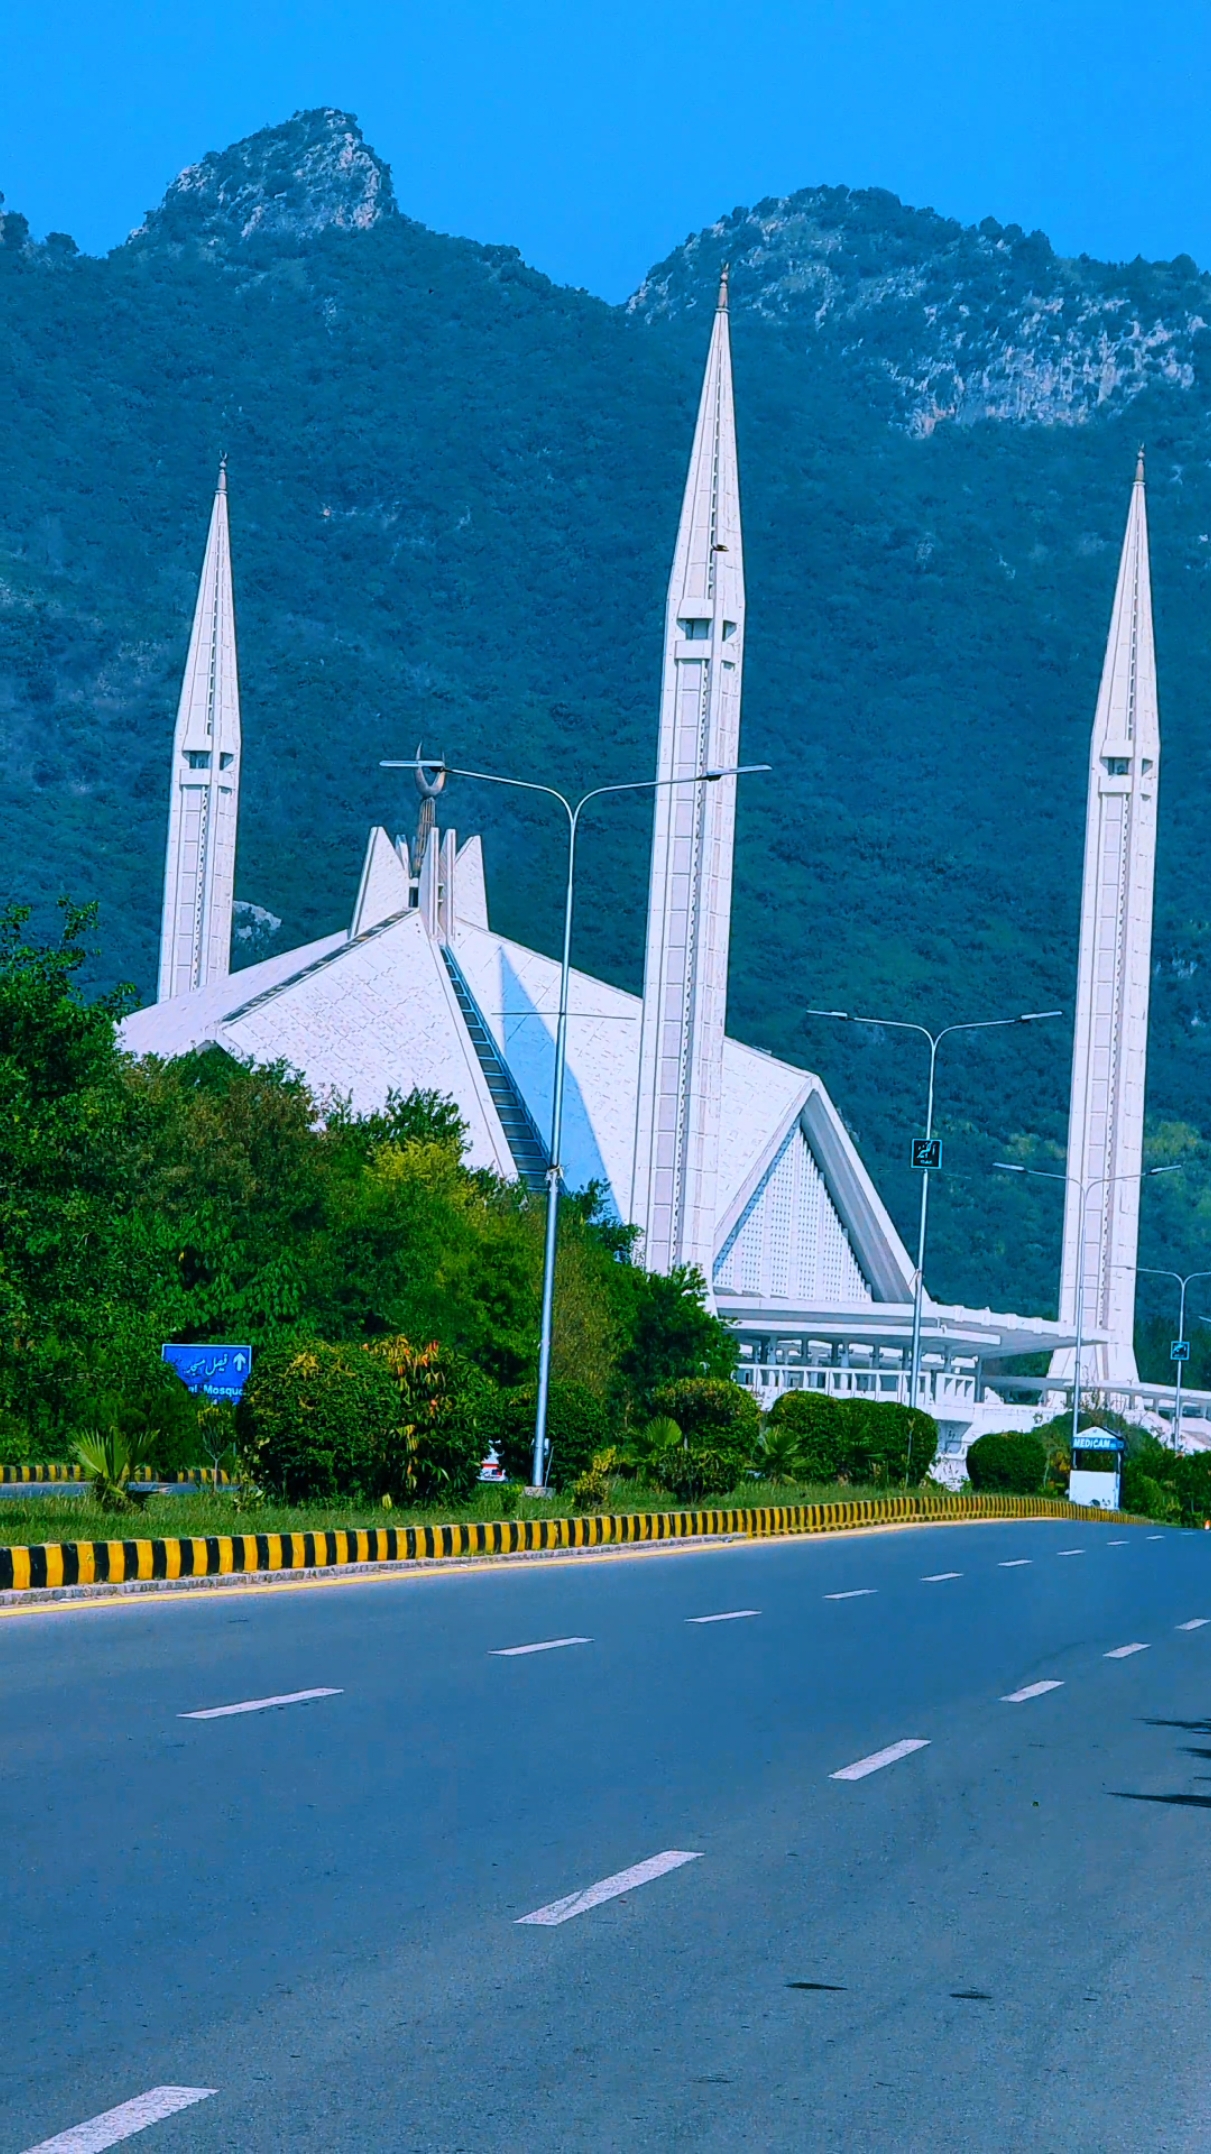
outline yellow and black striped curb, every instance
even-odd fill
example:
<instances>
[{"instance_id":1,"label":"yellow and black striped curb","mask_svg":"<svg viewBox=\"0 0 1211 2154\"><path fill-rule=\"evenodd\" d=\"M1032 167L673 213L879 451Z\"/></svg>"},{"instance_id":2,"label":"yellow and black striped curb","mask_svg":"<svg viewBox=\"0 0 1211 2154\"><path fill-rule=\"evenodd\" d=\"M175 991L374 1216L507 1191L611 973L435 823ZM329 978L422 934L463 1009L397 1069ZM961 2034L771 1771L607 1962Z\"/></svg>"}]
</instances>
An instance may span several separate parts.
<instances>
[{"instance_id":1,"label":"yellow and black striped curb","mask_svg":"<svg viewBox=\"0 0 1211 2154\"><path fill-rule=\"evenodd\" d=\"M1068 1504L1065 1500L1006 1496L962 1497L945 1503L913 1495L878 1499L745 1509L613 1514L315 1532L48 1543L0 1546L0 1592L302 1570L483 1555L505 1555L720 1536L745 1537L836 1532L885 1523L1044 1518L1124 1522L1124 1514Z\"/></svg>"},{"instance_id":2,"label":"yellow and black striped curb","mask_svg":"<svg viewBox=\"0 0 1211 2154\"><path fill-rule=\"evenodd\" d=\"M93 1478L88 1469L77 1463L53 1462L29 1463L0 1465L0 1483L25 1483L82 1482ZM215 1471L211 1468L183 1469L173 1473L158 1475L150 1466L141 1466L134 1469L129 1478L136 1483L158 1481L163 1484L210 1485L215 1481ZM230 1485L230 1476L221 1470L218 1475L219 1485Z\"/></svg>"}]
</instances>

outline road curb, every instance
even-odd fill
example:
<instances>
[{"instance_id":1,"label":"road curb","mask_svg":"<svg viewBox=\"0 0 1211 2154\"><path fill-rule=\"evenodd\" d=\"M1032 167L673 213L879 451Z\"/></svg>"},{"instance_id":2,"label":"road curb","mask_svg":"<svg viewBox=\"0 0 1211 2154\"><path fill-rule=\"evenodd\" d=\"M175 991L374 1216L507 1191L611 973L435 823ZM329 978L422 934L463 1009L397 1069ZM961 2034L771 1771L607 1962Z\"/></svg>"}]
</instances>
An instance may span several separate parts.
<instances>
[{"instance_id":1,"label":"road curb","mask_svg":"<svg viewBox=\"0 0 1211 2154\"><path fill-rule=\"evenodd\" d=\"M835 1503L656 1513L629 1513L285 1534L251 1534L0 1545L0 1603L11 1603L31 1594L95 1587L174 1585L206 1580L326 1573L489 1556L504 1557L675 1542L824 1534L895 1523L942 1523L989 1519L1066 1519L1123 1523L1126 1515L1070 1504L1062 1499L974 1496L938 1503L928 1497L909 1495Z\"/></svg>"}]
</instances>

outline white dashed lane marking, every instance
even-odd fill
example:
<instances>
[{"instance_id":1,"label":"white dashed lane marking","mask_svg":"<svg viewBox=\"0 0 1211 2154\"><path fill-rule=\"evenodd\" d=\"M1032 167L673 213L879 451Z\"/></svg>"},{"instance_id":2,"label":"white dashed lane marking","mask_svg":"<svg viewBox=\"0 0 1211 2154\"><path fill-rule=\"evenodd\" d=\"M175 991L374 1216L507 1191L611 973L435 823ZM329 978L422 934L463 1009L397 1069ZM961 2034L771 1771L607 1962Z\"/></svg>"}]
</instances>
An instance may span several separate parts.
<instances>
[{"instance_id":1,"label":"white dashed lane marking","mask_svg":"<svg viewBox=\"0 0 1211 2154\"><path fill-rule=\"evenodd\" d=\"M177 1716L198 1720L206 1720L269 1710L289 1705L342 1694L339 1689L326 1687L279 1695L212 1708L191 1711Z\"/></svg>"},{"instance_id":2,"label":"white dashed lane marking","mask_svg":"<svg viewBox=\"0 0 1211 2154\"><path fill-rule=\"evenodd\" d=\"M584 1637L565 1637L493 1650L491 1657L517 1657L591 1643L591 1639Z\"/></svg>"},{"instance_id":3,"label":"white dashed lane marking","mask_svg":"<svg viewBox=\"0 0 1211 2154\"><path fill-rule=\"evenodd\" d=\"M1157 1541L1162 1540L1166 1537L1161 1534L1151 1534L1145 1537L1150 1541Z\"/></svg>"},{"instance_id":4,"label":"white dashed lane marking","mask_svg":"<svg viewBox=\"0 0 1211 2154\"><path fill-rule=\"evenodd\" d=\"M1021 1703L1063 1687L1063 1682L1058 1679L1050 1679L1040 1681L1003 1696L1001 1702Z\"/></svg>"},{"instance_id":5,"label":"white dashed lane marking","mask_svg":"<svg viewBox=\"0 0 1211 2154\"><path fill-rule=\"evenodd\" d=\"M917 1751L929 1746L929 1739L909 1738L900 1741L832 1773L829 1777L842 1781L856 1781L888 1766Z\"/></svg>"},{"instance_id":6,"label":"white dashed lane marking","mask_svg":"<svg viewBox=\"0 0 1211 2154\"><path fill-rule=\"evenodd\" d=\"M960 1578L964 1574L954 1571L937 1574L927 1574L923 1576L921 1582L934 1583Z\"/></svg>"},{"instance_id":7,"label":"white dashed lane marking","mask_svg":"<svg viewBox=\"0 0 1211 2154\"><path fill-rule=\"evenodd\" d=\"M1070 1557L1083 1555L1085 1551L1079 1548L1058 1551L1057 1555L1061 1557Z\"/></svg>"},{"instance_id":8,"label":"white dashed lane marking","mask_svg":"<svg viewBox=\"0 0 1211 2154\"><path fill-rule=\"evenodd\" d=\"M705 1615L686 1619L687 1623L701 1625L725 1622L760 1616L761 1611L750 1609L738 1610Z\"/></svg>"},{"instance_id":9,"label":"white dashed lane marking","mask_svg":"<svg viewBox=\"0 0 1211 2154\"><path fill-rule=\"evenodd\" d=\"M25 2154L100 2154L169 2116L213 2096L217 2089L167 2086L154 2088L134 2099L100 2114L27 2150Z\"/></svg>"},{"instance_id":10,"label":"white dashed lane marking","mask_svg":"<svg viewBox=\"0 0 1211 2154\"><path fill-rule=\"evenodd\" d=\"M1005 1559L1001 1561L998 1567L1021 1567L1030 1565L1033 1559L1017 1558L1019 1559Z\"/></svg>"},{"instance_id":11,"label":"white dashed lane marking","mask_svg":"<svg viewBox=\"0 0 1211 2154\"><path fill-rule=\"evenodd\" d=\"M1110 1540L1107 1545L1113 1547L1119 1547L1129 1545L1125 1538Z\"/></svg>"},{"instance_id":12,"label":"white dashed lane marking","mask_svg":"<svg viewBox=\"0 0 1211 2154\"><path fill-rule=\"evenodd\" d=\"M1104 1657L1116 1659L1124 1659L1133 1655L1149 1649L1148 1645L1143 1642L1133 1642L1111 1650L1104 1655Z\"/></svg>"},{"instance_id":13,"label":"white dashed lane marking","mask_svg":"<svg viewBox=\"0 0 1211 2154\"><path fill-rule=\"evenodd\" d=\"M1184 1632L1190 1632L1207 1626L1211 1619L1200 1618L1190 1620L1176 1626L1177 1630Z\"/></svg>"},{"instance_id":14,"label":"white dashed lane marking","mask_svg":"<svg viewBox=\"0 0 1211 2154\"><path fill-rule=\"evenodd\" d=\"M701 1851L668 1850L518 1919L518 1925L555 1926L701 1857Z\"/></svg>"},{"instance_id":15,"label":"white dashed lane marking","mask_svg":"<svg viewBox=\"0 0 1211 2154\"><path fill-rule=\"evenodd\" d=\"M838 1601L858 1597L864 1597L875 1594L878 1589L851 1589L847 1591L827 1594L823 1597L830 1601Z\"/></svg>"}]
</instances>

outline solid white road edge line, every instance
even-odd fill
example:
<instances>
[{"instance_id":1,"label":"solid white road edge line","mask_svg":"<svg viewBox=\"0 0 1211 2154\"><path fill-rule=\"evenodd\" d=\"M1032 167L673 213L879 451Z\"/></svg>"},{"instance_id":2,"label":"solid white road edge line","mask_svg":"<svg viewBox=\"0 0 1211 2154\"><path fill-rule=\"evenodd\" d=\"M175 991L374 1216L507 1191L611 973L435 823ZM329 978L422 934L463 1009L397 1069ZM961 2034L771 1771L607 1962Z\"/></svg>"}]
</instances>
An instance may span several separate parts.
<instances>
[{"instance_id":1,"label":"solid white road edge line","mask_svg":"<svg viewBox=\"0 0 1211 2154\"><path fill-rule=\"evenodd\" d=\"M198 1720L205 1720L262 1711L344 1693L339 1689L324 1687L199 1710L183 1713L177 1716Z\"/></svg>"},{"instance_id":2,"label":"solid white road edge line","mask_svg":"<svg viewBox=\"0 0 1211 2154\"><path fill-rule=\"evenodd\" d=\"M160 2086L26 2150L26 2154L100 2154L163 2119L214 2095L216 2089L169 2086Z\"/></svg>"},{"instance_id":3,"label":"solid white road edge line","mask_svg":"<svg viewBox=\"0 0 1211 2154\"><path fill-rule=\"evenodd\" d=\"M1003 1695L1001 1702L1019 1703L1027 1701L1064 1686L1060 1679L1049 1679L1040 1681L1024 1687L1012 1693Z\"/></svg>"},{"instance_id":4,"label":"solid white road edge line","mask_svg":"<svg viewBox=\"0 0 1211 2154\"><path fill-rule=\"evenodd\" d=\"M865 1588L827 1594L823 1596L826 1600L837 1601L857 1597L864 1597L876 1594L878 1589Z\"/></svg>"},{"instance_id":5,"label":"solid white road edge line","mask_svg":"<svg viewBox=\"0 0 1211 2154\"><path fill-rule=\"evenodd\" d=\"M751 1608L711 1614L685 1619L688 1623L700 1625L726 1622L759 1616L762 1612Z\"/></svg>"},{"instance_id":6,"label":"solid white road edge line","mask_svg":"<svg viewBox=\"0 0 1211 2154\"><path fill-rule=\"evenodd\" d=\"M1000 1562L998 1567L1019 1567L1031 1565L1033 1559L1017 1558L1019 1559L1005 1559Z\"/></svg>"},{"instance_id":7,"label":"solid white road edge line","mask_svg":"<svg viewBox=\"0 0 1211 2154\"><path fill-rule=\"evenodd\" d=\"M556 1926L604 1902L619 1896L672 1870L701 1858L701 1851L667 1850L591 1886L547 1905L517 1920L519 1925Z\"/></svg>"},{"instance_id":8,"label":"solid white road edge line","mask_svg":"<svg viewBox=\"0 0 1211 2154\"><path fill-rule=\"evenodd\" d=\"M503 1649L493 1649L491 1657L515 1657L586 1644L592 1642L590 1638L577 1636L552 1639Z\"/></svg>"},{"instance_id":9,"label":"solid white road edge line","mask_svg":"<svg viewBox=\"0 0 1211 2154\"><path fill-rule=\"evenodd\" d=\"M939 1574L927 1574L923 1576L921 1582L940 1582L960 1578L963 1574L953 1571Z\"/></svg>"},{"instance_id":10,"label":"solid white road edge line","mask_svg":"<svg viewBox=\"0 0 1211 2154\"><path fill-rule=\"evenodd\" d=\"M909 1738L900 1741L832 1773L829 1777L835 1780L848 1781L857 1781L895 1762L912 1753L929 1746L929 1739Z\"/></svg>"},{"instance_id":11,"label":"solid white road edge line","mask_svg":"<svg viewBox=\"0 0 1211 2154\"><path fill-rule=\"evenodd\" d=\"M1125 1658L1149 1649L1148 1644L1141 1642L1133 1642L1107 1652L1104 1657L1117 1659Z\"/></svg>"},{"instance_id":12,"label":"solid white road edge line","mask_svg":"<svg viewBox=\"0 0 1211 2154\"><path fill-rule=\"evenodd\" d=\"M1208 1625L1211 1619L1201 1618L1184 1622L1176 1626L1178 1631L1189 1632Z\"/></svg>"}]
</instances>

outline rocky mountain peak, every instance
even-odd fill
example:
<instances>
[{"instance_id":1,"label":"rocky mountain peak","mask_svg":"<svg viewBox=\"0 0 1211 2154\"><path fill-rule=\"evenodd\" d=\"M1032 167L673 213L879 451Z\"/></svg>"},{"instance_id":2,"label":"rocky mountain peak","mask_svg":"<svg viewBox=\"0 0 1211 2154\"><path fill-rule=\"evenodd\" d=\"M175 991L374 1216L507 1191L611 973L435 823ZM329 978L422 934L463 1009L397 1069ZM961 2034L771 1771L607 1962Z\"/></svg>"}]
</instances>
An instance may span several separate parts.
<instances>
[{"instance_id":1,"label":"rocky mountain peak","mask_svg":"<svg viewBox=\"0 0 1211 2154\"><path fill-rule=\"evenodd\" d=\"M799 345L864 371L897 425L924 436L944 421L1081 424L1105 407L1121 406L1155 383L1189 390L1211 326L1211 281L1187 255L1168 263L1109 264L1057 257L1044 234L988 219L973 227L906 205L886 190L818 187L737 210L689 239L650 274L628 304L632 312L653 320L713 307L721 262L731 261L732 312L748 310L784 328Z\"/></svg>"},{"instance_id":2,"label":"rocky mountain peak","mask_svg":"<svg viewBox=\"0 0 1211 2154\"><path fill-rule=\"evenodd\" d=\"M360 231L398 213L389 168L365 142L355 116L331 107L299 112L281 125L264 129L186 168L170 185L162 203L131 236L131 243L199 241L219 247L262 237L308 238L330 228Z\"/></svg>"}]
</instances>

